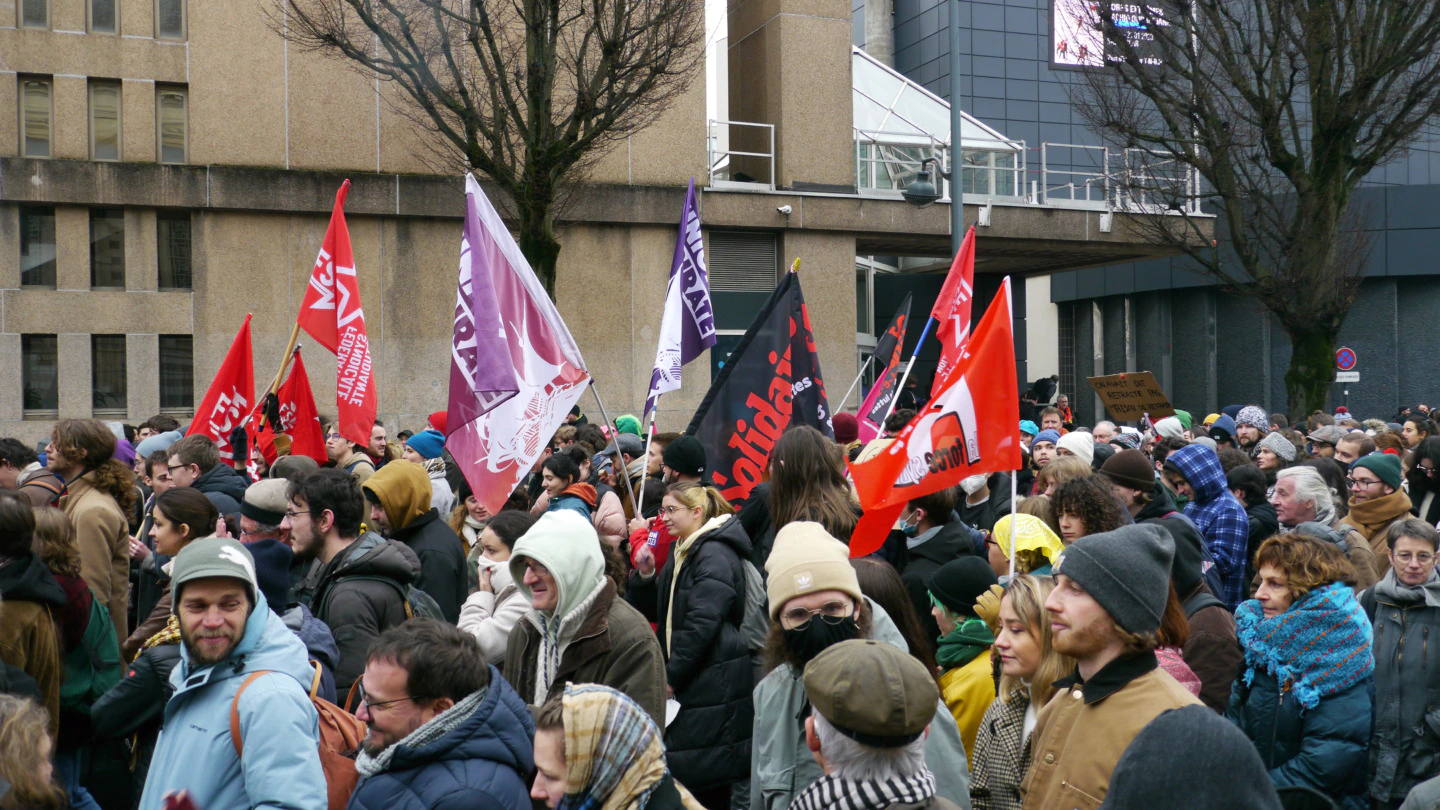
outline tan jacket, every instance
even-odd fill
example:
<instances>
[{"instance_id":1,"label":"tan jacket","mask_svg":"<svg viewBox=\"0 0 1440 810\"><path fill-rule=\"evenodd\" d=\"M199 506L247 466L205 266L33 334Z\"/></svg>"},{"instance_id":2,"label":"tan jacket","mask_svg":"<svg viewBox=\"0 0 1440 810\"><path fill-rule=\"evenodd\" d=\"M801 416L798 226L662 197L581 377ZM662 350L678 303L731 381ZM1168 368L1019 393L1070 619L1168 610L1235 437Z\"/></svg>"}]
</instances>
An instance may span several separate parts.
<instances>
[{"instance_id":1,"label":"tan jacket","mask_svg":"<svg viewBox=\"0 0 1440 810\"><path fill-rule=\"evenodd\" d=\"M92 473L87 473L68 484L67 494L60 499L60 506L73 525L81 557L81 574L95 598L108 608L118 641L123 644L128 637L127 616L129 573L128 524L126 516L112 496L94 487L91 480Z\"/></svg>"},{"instance_id":2,"label":"tan jacket","mask_svg":"<svg viewBox=\"0 0 1440 810\"><path fill-rule=\"evenodd\" d=\"M1084 684L1078 674L1056 683L1060 688L1040 713L1030 740L1032 766L1022 786L1023 810L1096 810L1104 800L1112 772L1125 749L1145 725L1166 710L1201 703L1197 698L1159 667L1152 652L1111 661Z\"/></svg>"},{"instance_id":3,"label":"tan jacket","mask_svg":"<svg viewBox=\"0 0 1440 810\"><path fill-rule=\"evenodd\" d=\"M50 721L49 728L52 740L59 731L59 695L63 674L56 626L46 606L38 602L12 600L0 602L0 660L22 670L35 679L43 698Z\"/></svg>"}]
</instances>

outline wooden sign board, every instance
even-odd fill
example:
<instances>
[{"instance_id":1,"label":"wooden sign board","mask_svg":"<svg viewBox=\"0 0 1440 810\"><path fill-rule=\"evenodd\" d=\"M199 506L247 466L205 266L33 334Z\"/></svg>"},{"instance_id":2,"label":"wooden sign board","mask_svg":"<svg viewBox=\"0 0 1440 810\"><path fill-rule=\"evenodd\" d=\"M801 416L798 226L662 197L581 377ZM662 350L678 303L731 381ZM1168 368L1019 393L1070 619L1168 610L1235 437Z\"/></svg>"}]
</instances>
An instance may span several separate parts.
<instances>
[{"instance_id":1,"label":"wooden sign board","mask_svg":"<svg viewBox=\"0 0 1440 810\"><path fill-rule=\"evenodd\" d=\"M1147 413L1152 421L1174 415L1175 411L1152 372L1145 371L1093 377L1087 378L1113 419L1126 422L1141 420Z\"/></svg>"}]
</instances>

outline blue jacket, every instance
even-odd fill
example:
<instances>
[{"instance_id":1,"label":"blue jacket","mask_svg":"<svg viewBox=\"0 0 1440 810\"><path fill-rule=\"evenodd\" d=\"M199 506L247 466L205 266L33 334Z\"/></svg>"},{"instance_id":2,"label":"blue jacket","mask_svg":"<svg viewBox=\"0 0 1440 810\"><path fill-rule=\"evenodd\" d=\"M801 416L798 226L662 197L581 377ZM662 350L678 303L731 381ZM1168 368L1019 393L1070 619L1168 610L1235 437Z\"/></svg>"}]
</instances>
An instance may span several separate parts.
<instances>
[{"instance_id":1,"label":"blue jacket","mask_svg":"<svg viewBox=\"0 0 1440 810\"><path fill-rule=\"evenodd\" d=\"M1226 475L1215 452L1204 445L1192 444L1171 453L1165 460L1165 466L1174 468L1190 485L1194 493L1183 512L1201 532L1224 585L1224 594L1216 594L1232 612L1244 598L1247 584L1245 574L1249 533L1249 519L1244 507L1228 490Z\"/></svg>"},{"instance_id":2,"label":"blue jacket","mask_svg":"<svg viewBox=\"0 0 1440 810\"><path fill-rule=\"evenodd\" d=\"M566 493L549 500L546 511L551 512L567 509L578 513L588 521L591 519L591 507L578 495Z\"/></svg>"},{"instance_id":3,"label":"blue jacket","mask_svg":"<svg viewBox=\"0 0 1440 810\"><path fill-rule=\"evenodd\" d=\"M398 743L386 772L361 779L346 810L472 810L481 809L528 810L531 806L526 775L533 770L533 719L528 707L495 667L491 666L489 690L472 715L453 731L417 749Z\"/></svg>"},{"instance_id":4,"label":"blue jacket","mask_svg":"<svg viewBox=\"0 0 1440 810\"><path fill-rule=\"evenodd\" d=\"M1321 700L1314 708L1305 711L1292 690L1281 691L1275 677L1262 669L1255 672L1252 685L1246 687L1243 676L1235 681L1226 716L1240 727L1256 746L1276 787L1305 786L1326 794L1343 807L1366 807L1368 753L1371 731L1373 679L1368 678Z\"/></svg>"},{"instance_id":5,"label":"blue jacket","mask_svg":"<svg viewBox=\"0 0 1440 810\"><path fill-rule=\"evenodd\" d=\"M163 724L138 810L159 810L167 792L188 789L200 810L247 810L258 807L279 810L326 810L328 803L326 783L318 755L318 716L306 693L314 675L304 643L269 608L261 594L246 624L244 637L229 657L214 665L196 667L182 645L181 660L169 677L175 691L165 708ZM230 733L231 702L247 675L260 670L275 671L256 680L245 691L239 702L244 760L236 756Z\"/></svg>"}]
</instances>

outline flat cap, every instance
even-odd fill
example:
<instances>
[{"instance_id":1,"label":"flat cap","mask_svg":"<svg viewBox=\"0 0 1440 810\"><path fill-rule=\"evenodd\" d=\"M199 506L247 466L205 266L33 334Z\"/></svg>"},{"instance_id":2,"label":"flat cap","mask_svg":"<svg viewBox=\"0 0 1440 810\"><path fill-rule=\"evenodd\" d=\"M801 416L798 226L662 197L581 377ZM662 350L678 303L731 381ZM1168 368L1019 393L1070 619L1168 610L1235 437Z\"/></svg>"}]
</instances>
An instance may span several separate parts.
<instances>
[{"instance_id":1,"label":"flat cap","mask_svg":"<svg viewBox=\"0 0 1440 810\"><path fill-rule=\"evenodd\" d=\"M862 745L879 748L893 748L906 745L918 739L936 715L939 692L934 680L921 663L906 652L888 643L865 639L853 639L833 645L818 655L804 669L803 684L810 703L834 728Z\"/></svg>"}]
</instances>

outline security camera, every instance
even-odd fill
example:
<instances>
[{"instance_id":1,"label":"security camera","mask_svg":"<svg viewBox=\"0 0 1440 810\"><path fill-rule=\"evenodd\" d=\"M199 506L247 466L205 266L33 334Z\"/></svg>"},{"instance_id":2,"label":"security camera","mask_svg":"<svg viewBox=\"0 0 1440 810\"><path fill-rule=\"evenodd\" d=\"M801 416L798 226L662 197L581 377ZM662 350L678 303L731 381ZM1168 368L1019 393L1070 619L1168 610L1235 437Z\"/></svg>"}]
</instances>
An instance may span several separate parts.
<instances>
[{"instance_id":1,"label":"security camera","mask_svg":"<svg viewBox=\"0 0 1440 810\"><path fill-rule=\"evenodd\" d=\"M776 209L779 213L784 215L788 217L792 214L793 210L792 206L787 204L787 205L780 206Z\"/></svg>"}]
</instances>

